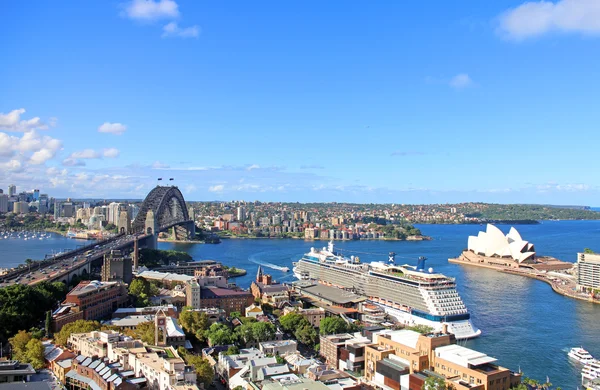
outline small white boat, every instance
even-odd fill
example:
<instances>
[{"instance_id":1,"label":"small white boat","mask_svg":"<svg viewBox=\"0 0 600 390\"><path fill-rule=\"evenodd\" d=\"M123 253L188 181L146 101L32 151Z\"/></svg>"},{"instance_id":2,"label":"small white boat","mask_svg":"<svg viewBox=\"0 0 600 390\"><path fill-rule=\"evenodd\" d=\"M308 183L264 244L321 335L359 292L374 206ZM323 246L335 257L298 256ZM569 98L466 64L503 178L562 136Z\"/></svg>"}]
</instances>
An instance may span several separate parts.
<instances>
[{"instance_id":1,"label":"small white boat","mask_svg":"<svg viewBox=\"0 0 600 390\"><path fill-rule=\"evenodd\" d=\"M593 356L587 351L585 349L577 347L575 347L570 350L568 354L569 358L570 358L579 362L583 364L587 364L593 362L594 360Z\"/></svg>"}]
</instances>

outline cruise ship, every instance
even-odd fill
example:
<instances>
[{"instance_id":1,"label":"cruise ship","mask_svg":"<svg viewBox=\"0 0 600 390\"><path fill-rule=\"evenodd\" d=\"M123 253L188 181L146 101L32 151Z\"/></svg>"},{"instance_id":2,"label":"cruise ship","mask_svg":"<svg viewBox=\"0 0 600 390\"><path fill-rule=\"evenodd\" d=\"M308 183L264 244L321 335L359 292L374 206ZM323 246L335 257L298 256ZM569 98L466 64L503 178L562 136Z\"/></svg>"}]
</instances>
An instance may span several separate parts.
<instances>
[{"instance_id":1,"label":"cruise ship","mask_svg":"<svg viewBox=\"0 0 600 390\"><path fill-rule=\"evenodd\" d=\"M320 250L313 248L298 261L294 263L293 272L296 278L303 280L315 280L325 284L348 290L368 297L368 301L380 307L388 314L399 322L409 325L427 325L438 331L446 329L458 339L467 339L479 336L482 332L473 325L466 307L456 290L455 279L438 273L434 273L432 267L425 271L425 258L420 258L417 266L395 265L395 254L391 252L387 262L361 263L359 258L353 256L349 258L335 252L333 242L329 242L328 247Z\"/></svg>"}]
</instances>

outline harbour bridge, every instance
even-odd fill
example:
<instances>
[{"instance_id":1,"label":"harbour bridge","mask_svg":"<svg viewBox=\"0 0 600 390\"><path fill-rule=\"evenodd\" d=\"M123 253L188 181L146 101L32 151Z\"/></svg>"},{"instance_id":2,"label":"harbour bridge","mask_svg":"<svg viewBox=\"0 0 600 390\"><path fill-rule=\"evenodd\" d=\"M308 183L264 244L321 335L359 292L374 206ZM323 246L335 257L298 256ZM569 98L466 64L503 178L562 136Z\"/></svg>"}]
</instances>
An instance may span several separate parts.
<instances>
[{"instance_id":1,"label":"harbour bridge","mask_svg":"<svg viewBox=\"0 0 600 390\"><path fill-rule=\"evenodd\" d=\"M177 186L157 186L147 195L141 206L138 214L128 229L127 223L119 224L118 228L120 233L128 233L146 235L159 235L157 234L172 228L175 240L182 238L191 239L195 238L195 226L194 221L190 218L186 204L182 194Z\"/></svg>"},{"instance_id":2,"label":"harbour bridge","mask_svg":"<svg viewBox=\"0 0 600 390\"><path fill-rule=\"evenodd\" d=\"M0 275L0 287L14 283L35 284L44 280L69 282L72 277L90 273L92 268L92 263L98 265L103 261L104 255L115 249L131 252L134 247L156 249L159 233L167 231L171 228L175 239L195 239L195 222L191 219L182 194L177 186L156 186L145 198L135 219L131 221L127 211L121 211L119 215L118 228L118 234L101 242L95 242L89 245L35 262L33 266L17 268L4 275ZM26 275L30 277L20 279Z\"/></svg>"}]
</instances>

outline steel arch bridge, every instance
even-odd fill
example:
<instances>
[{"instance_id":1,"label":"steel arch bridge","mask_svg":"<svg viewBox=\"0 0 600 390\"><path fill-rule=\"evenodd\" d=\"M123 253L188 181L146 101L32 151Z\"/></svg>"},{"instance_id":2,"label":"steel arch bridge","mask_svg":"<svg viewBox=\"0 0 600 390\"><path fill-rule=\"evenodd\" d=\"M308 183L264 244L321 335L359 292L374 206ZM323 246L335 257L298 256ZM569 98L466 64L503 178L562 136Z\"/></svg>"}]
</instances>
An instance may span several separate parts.
<instances>
[{"instance_id":1,"label":"steel arch bridge","mask_svg":"<svg viewBox=\"0 0 600 390\"><path fill-rule=\"evenodd\" d=\"M138 214L134 220L131 227L132 232L145 234L145 227L147 215L149 211L153 212L156 225L158 231L151 233L157 235L159 231L163 231L171 227L187 225L193 224L189 217L188 211L182 194L177 186L157 186L147 195L141 206Z\"/></svg>"}]
</instances>

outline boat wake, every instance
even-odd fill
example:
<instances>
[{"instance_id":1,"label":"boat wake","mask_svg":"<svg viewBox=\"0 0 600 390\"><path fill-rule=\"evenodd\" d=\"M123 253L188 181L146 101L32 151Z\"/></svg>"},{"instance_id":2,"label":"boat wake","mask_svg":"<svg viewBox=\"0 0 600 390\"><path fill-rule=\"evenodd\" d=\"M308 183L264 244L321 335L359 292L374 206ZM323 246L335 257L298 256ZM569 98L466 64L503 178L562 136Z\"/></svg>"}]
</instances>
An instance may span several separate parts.
<instances>
[{"instance_id":1,"label":"boat wake","mask_svg":"<svg viewBox=\"0 0 600 390\"><path fill-rule=\"evenodd\" d=\"M289 267L281 266L266 262L262 262L254 259L251 255L248 259L250 262L269 268L282 271L283 272L289 272Z\"/></svg>"}]
</instances>

